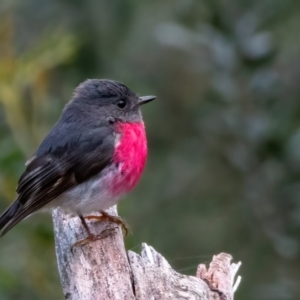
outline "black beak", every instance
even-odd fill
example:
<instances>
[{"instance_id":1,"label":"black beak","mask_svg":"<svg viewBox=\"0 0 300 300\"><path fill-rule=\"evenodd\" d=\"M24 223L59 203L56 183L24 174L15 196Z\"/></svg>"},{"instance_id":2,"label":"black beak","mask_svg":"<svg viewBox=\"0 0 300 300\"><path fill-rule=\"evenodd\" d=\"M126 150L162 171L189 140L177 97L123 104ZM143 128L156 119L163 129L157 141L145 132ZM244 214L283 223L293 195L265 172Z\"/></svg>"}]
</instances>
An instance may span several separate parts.
<instances>
[{"instance_id":1,"label":"black beak","mask_svg":"<svg viewBox=\"0 0 300 300\"><path fill-rule=\"evenodd\" d=\"M146 103L150 102L155 99L156 99L156 96L141 96L143 97L139 97L139 105L142 105Z\"/></svg>"}]
</instances>

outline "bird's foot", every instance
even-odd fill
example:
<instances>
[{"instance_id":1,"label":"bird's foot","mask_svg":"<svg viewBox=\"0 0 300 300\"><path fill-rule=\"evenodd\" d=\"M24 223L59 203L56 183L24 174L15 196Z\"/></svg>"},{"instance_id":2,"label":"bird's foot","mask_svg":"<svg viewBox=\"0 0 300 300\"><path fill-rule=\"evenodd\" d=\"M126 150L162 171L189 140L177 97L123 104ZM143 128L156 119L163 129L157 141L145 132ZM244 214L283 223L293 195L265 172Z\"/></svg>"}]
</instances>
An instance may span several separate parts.
<instances>
[{"instance_id":1,"label":"bird's foot","mask_svg":"<svg viewBox=\"0 0 300 300\"><path fill-rule=\"evenodd\" d=\"M115 229L117 229L117 227L113 228L111 228L103 230L101 233L96 235L89 232L87 237L84 239L78 241L73 244L71 248L72 253L74 253L74 249L77 247L81 247L85 245L90 242L96 241L107 237L115 233Z\"/></svg>"},{"instance_id":2,"label":"bird's foot","mask_svg":"<svg viewBox=\"0 0 300 300\"><path fill-rule=\"evenodd\" d=\"M100 216L92 215L84 217L85 219L90 220L105 221L107 221L121 226L125 237L128 233L128 227L124 220L119 217L111 215L102 210L99 212L103 215Z\"/></svg>"}]
</instances>

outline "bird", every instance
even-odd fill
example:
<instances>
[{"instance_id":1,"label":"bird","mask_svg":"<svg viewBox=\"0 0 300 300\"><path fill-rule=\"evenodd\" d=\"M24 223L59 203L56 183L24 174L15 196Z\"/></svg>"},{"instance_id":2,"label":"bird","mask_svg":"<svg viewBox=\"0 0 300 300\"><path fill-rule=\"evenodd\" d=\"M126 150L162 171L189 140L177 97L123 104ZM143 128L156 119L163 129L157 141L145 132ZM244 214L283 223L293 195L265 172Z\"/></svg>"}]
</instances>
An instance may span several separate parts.
<instances>
[{"instance_id":1,"label":"bird","mask_svg":"<svg viewBox=\"0 0 300 300\"><path fill-rule=\"evenodd\" d=\"M121 218L107 214L105 210L116 204L135 187L141 176L145 166L148 151L146 133L141 111L141 106L155 99L155 96L138 96L124 84L117 81L105 79L87 79L76 88L70 101L66 104L58 121L41 143L34 155L27 161L25 170L20 177L16 190L17 195L15 200L0 217L0 237L3 236L23 219L38 211L47 211L60 208L66 213L78 216L87 232L87 238L76 242L75 246L83 245L89 242L105 237L107 233L92 234L85 219L93 219L106 220L125 226ZM88 216L94 212L101 212L102 216Z\"/></svg>"}]
</instances>

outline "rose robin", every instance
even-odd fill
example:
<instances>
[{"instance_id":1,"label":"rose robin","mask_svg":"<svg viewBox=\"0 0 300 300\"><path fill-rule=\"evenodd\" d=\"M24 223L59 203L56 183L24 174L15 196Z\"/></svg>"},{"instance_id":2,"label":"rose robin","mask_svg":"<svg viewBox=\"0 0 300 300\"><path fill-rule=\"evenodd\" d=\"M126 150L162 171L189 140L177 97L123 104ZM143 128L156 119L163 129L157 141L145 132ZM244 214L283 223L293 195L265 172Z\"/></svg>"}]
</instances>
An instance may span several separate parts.
<instances>
[{"instance_id":1,"label":"rose robin","mask_svg":"<svg viewBox=\"0 0 300 300\"><path fill-rule=\"evenodd\" d=\"M153 96L139 97L126 86L116 81L108 80L92 79L84 82L76 88L72 99L65 107L58 122L42 142L35 154L26 164L26 169L19 180L17 190L17 199L0 217L1 237L22 220L38 210L53 209L59 207L69 213L78 215L87 231L88 235L86 239L75 243L77 245L101 238L104 235L93 235L89 230L84 216L96 211L101 211L102 218L121 224L121 220L107 214L104 210L118 203L120 199L135 187L143 171L147 156L147 141L140 106L157 98Z\"/></svg>"}]
</instances>

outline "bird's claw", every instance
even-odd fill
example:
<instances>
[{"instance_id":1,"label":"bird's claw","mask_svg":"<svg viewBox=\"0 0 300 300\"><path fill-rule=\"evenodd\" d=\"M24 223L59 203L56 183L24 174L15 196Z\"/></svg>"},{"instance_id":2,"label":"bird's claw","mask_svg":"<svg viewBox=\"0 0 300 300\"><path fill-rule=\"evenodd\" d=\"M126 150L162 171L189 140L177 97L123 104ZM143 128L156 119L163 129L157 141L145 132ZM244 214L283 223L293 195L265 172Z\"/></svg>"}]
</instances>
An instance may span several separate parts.
<instances>
[{"instance_id":1,"label":"bird's claw","mask_svg":"<svg viewBox=\"0 0 300 300\"><path fill-rule=\"evenodd\" d=\"M117 227L113 227L115 228L111 228L103 230L100 234L95 235L93 234L88 235L85 239L80 240L74 243L71 248L71 251L74 255L74 252L75 248L84 246L90 242L96 241L107 237L115 233L115 229L117 229Z\"/></svg>"},{"instance_id":2,"label":"bird's claw","mask_svg":"<svg viewBox=\"0 0 300 300\"><path fill-rule=\"evenodd\" d=\"M124 237L125 236L127 236L129 230L127 225L123 219L119 217L110 215L104 211L100 211L102 215L100 216L92 215L84 217L85 219L89 220L106 221L119 225L121 225Z\"/></svg>"}]
</instances>

